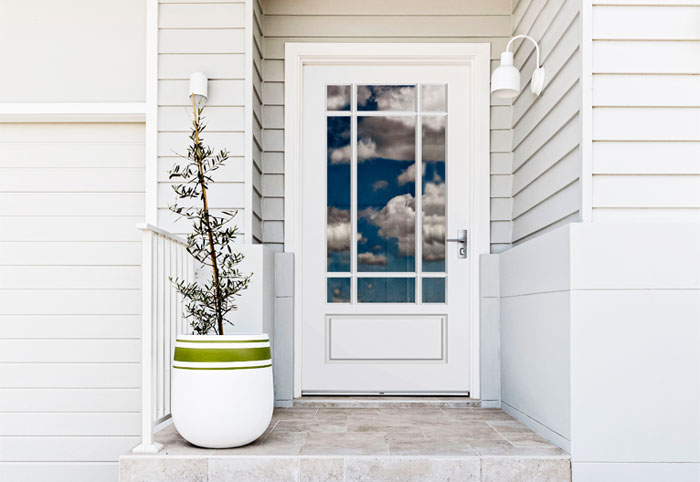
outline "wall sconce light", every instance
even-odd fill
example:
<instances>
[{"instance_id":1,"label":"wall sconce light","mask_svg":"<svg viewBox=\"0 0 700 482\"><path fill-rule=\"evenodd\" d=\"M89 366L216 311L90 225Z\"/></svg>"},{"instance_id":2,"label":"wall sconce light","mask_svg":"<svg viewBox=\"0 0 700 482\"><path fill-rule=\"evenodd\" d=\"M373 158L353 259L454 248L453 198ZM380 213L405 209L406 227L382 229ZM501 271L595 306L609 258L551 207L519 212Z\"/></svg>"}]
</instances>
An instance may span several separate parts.
<instances>
[{"instance_id":1,"label":"wall sconce light","mask_svg":"<svg viewBox=\"0 0 700 482\"><path fill-rule=\"evenodd\" d=\"M189 97L193 99L194 103L198 106L206 102L207 97L208 93L208 86L207 88L208 81L207 77L203 73L199 72L195 72L191 74L189 81Z\"/></svg>"},{"instance_id":2,"label":"wall sconce light","mask_svg":"<svg viewBox=\"0 0 700 482\"><path fill-rule=\"evenodd\" d=\"M517 35L508 42L506 49L501 55L500 66L493 72L491 82L491 92L494 97L508 99L515 98L520 92L520 72L513 64L513 54L510 50L511 44L516 40L522 38L528 39L534 43L536 50L536 68L533 73L530 83L530 89L533 94L537 96L542 92L545 82L545 68L540 66L540 52L538 44L533 38L526 35Z\"/></svg>"}]
</instances>

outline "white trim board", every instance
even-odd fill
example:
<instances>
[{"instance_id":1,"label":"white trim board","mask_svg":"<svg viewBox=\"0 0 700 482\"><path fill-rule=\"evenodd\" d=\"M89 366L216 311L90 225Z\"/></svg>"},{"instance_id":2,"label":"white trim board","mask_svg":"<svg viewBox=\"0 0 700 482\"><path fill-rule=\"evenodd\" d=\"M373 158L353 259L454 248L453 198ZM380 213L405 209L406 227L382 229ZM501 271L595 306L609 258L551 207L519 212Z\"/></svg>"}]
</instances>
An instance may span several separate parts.
<instances>
[{"instance_id":1,"label":"white trim board","mask_svg":"<svg viewBox=\"0 0 700 482\"><path fill-rule=\"evenodd\" d=\"M158 125L159 89L158 66L159 55L158 51L159 33L159 5L158 0L147 0L146 5L146 95L145 116L146 122L145 133L145 218L148 223L158 225L157 206L158 178Z\"/></svg>"},{"instance_id":2,"label":"white trim board","mask_svg":"<svg viewBox=\"0 0 700 482\"><path fill-rule=\"evenodd\" d=\"M244 64L244 110L245 114L244 129L245 133L244 142L244 210L244 219L243 234L245 243L253 244L253 144L253 64L254 60L253 55L253 0L246 0L244 4L244 13L245 19L244 23L245 35Z\"/></svg>"},{"instance_id":3,"label":"white trim board","mask_svg":"<svg viewBox=\"0 0 700 482\"><path fill-rule=\"evenodd\" d=\"M144 123L146 116L146 104L142 102L129 103L119 102L101 102L99 103L0 103L0 123L60 123L71 122L76 123L103 122Z\"/></svg>"},{"instance_id":4,"label":"white trim board","mask_svg":"<svg viewBox=\"0 0 700 482\"><path fill-rule=\"evenodd\" d=\"M300 223L294 221L300 219L301 165L302 154L301 150L303 66L307 64L390 63L437 65L459 63L471 66L472 85L476 86L470 93L470 105L474 106L470 120L475 132L471 158L484 161L470 164L471 194L471 227L469 255L477 257L490 251L490 218L489 146L490 98L489 92L490 70L490 43L285 43L285 184L284 188L285 210L285 251L294 253L294 284L295 288L294 321L294 397L301 396L301 256L301 234L299 228ZM471 398L480 398L479 301L479 263L475 262L470 275L470 359Z\"/></svg>"}]
</instances>

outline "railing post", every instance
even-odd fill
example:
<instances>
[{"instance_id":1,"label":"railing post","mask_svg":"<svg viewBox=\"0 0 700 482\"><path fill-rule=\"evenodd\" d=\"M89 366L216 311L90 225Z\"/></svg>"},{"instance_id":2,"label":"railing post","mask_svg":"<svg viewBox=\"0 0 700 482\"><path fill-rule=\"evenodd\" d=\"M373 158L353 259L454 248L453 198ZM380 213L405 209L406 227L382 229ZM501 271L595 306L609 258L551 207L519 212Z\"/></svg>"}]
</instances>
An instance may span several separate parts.
<instances>
[{"instance_id":1,"label":"railing post","mask_svg":"<svg viewBox=\"0 0 700 482\"><path fill-rule=\"evenodd\" d=\"M142 372L142 382L141 386L142 396L141 424L142 438L141 443L132 449L132 453L156 453L161 450L162 444L153 441L153 421L152 414L154 398L153 387L153 315L154 311L153 302L153 277L154 273L153 266L153 234L148 228L141 228L142 232L142 331L142 354L141 358Z\"/></svg>"}]
</instances>

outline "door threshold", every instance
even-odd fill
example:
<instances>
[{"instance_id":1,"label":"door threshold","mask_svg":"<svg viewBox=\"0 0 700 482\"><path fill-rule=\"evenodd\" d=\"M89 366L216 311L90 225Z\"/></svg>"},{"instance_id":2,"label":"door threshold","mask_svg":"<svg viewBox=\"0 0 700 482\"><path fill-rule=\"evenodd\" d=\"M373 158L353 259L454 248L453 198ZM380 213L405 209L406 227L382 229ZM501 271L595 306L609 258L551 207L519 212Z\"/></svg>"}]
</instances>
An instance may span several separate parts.
<instances>
[{"instance_id":1,"label":"door threshold","mask_svg":"<svg viewBox=\"0 0 700 482\"><path fill-rule=\"evenodd\" d=\"M359 396L337 395L332 396L326 395L305 395L293 400L293 407L298 408L476 408L481 407L481 400L471 398L467 396Z\"/></svg>"}]
</instances>

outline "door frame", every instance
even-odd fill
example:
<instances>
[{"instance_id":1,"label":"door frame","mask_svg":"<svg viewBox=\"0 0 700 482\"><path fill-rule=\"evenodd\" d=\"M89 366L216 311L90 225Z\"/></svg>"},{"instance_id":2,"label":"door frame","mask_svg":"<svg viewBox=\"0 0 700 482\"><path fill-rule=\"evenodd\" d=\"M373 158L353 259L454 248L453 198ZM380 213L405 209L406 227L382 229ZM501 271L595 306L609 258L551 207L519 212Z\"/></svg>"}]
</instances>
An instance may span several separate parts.
<instances>
[{"instance_id":1,"label":"door frame","mask_svg":"<svg viewBox=\"0 0 700 482\"><path fill-rule=\"evenodd\" d=\"M470 280L470 311L469 316L470 348L470 397L480 398L480 349L479 336L480 290L479 255L490 253L490 43L289 43L285 45L285 116L284 209L285 221L284 232L285 252L294 253L294 344L294 398L301 396L301 312L302 308L301 261L301 232L297 222L301 217L302 122L303 69L305 65L392 62L435 65L446 64L469 65L471 88L468 96L471 107L472 139L469 167L471 200L468 256L472 257Z\"/></svg>"}]
</instances>

